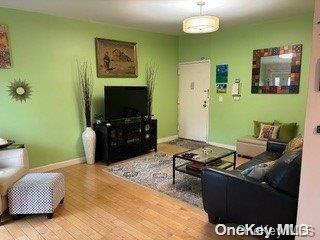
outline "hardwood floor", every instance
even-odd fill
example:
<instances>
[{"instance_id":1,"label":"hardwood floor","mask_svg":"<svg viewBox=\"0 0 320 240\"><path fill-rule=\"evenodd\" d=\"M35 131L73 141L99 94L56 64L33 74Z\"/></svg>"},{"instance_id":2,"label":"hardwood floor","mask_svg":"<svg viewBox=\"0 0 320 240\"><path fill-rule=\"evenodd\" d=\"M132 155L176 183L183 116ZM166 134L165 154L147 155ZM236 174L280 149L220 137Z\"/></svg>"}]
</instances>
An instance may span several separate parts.
<instances>
[{"instance_id":1,"label":"hardwood floor","mask_svg":"<svg viewBox=\"0 0 320 240\"><path fill-rule=\"evenodd\" d=\"M15 239L135 239L170 239L174 240L183 239L239 239L234 237L218 236L214 233L214 225L208 223L207 216L203 210L155 191L127 181L102 171L105 166L101 164L90 165L79 164L55 171L62 172L66 179L66 195L64 204L58 206L53 219L48 219L44 216L29 216L15 221L8 219L0 229L0 240ZM182 150L167 144L159 144L159 151L165 151L171 153Z\"/></svg>"}]
</instances>

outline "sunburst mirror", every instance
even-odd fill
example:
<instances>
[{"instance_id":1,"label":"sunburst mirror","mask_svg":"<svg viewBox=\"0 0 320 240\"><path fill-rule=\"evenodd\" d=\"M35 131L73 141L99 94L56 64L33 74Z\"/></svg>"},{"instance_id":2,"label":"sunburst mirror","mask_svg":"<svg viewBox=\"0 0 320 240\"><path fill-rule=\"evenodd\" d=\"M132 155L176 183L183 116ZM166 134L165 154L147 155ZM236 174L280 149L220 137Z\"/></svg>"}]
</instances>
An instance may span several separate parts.
<instances>
[{"instance_id":1,"label":"sunburst mirror","mask_svg":"<svg viewBox=\"0 0 320 240\"><path fill-rule=\"evenodd\" d=\"M17 80L12 81L8 87L9 96L14 100L16 101L25 102L28 100L26 99L30 99L32 91L31 85L25 80L20 80L21 79Z\"/></svg>"}]
</instances>

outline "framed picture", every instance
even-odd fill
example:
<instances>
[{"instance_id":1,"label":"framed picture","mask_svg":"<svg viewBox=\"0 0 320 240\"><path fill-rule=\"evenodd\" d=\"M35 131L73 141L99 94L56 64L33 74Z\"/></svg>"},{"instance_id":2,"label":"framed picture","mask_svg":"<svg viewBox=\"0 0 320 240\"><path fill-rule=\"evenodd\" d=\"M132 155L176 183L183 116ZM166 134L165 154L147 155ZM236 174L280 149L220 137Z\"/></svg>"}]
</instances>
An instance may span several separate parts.
<instances>
[{"instance_id":1,"label":"framed picture","mask_svg":"<svg viewBox=\"0 0 320 240\"><path fill-rule=\"evenodd\" d=\"M227 84L223 83L218 83L220 84L216 84L217 92L218 93L226 93L227 91Z\"/></svg>"},{"instance_id":2,"label":"framed picture","mask_svg":"<svg viewBox=\"0 0 320 240\"><path fill-rule=\"evenodd\" d=\"M96 38L96 53L97 75L98 77L102 77L109 78L113 77L118 78L138 77L138 69L136 47L136 43L130 42L119 41L107 39Z\"/></svg>"},{"instance_id":3,"label":"framed picture","mask_svg":"<svg viewBox=\"0 0 320 240\"><path fill-rule=\"evenodd\" d=\"M302 44L295 44L293 45L289 45L271 48L259 49L253 51L252 72L252 83L251 92L254 94L299 94L300 78L302 58Z\"/></svg>"},{"instance_id":4,"label":"framed picture","mask_svg":"<svg viewBox=\"0 0 320 240\"><path fill-rule=\"evenodd\" d=\"M9 37L8 30L6 26L0 24L0 68L7 69L12 67L11 57L10 54L10 50Z\"/></svg>"},{"instance_id":5,"label":"framed picture","mask_svg":"<svg viewBox=\"0 0 320 240\"><path fill-rule=\"evenodd\" d=\"M228 65L226 64L222 64L224 65L217 65L216 68L216 83L217 93L225 93L227 92L228 76Z\"/></svg>"}]
</instances>

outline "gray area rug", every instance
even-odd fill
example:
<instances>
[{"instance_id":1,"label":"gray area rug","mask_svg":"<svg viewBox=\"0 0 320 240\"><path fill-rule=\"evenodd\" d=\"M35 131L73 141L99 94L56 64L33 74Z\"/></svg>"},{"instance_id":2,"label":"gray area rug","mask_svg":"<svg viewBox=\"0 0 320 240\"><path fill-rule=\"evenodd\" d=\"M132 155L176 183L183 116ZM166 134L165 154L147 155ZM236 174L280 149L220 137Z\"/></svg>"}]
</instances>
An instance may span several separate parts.
<instances>
[{"instance_id":1,"label":"gray area rug","mask_svg":"<svg viewBox=\"0 0 320 240\"><path fill-rule=\"evenodd\" d=\"M195 149L207 146L210 146L204 142L195 141L186 139L179 138L174 140L167 142L172 145L176 145L184 148L191 149Z\"/></svg>"},{"instance_id":2,"label":"gray area rug","mask_svg":"<svg viewBox=\"0 0 320 240\"><path fill-rule=\"evenodd\" d=\"M150 153L150 154L113 164L105 168L104 171L111 173L122 178L126 179L144 186L161 192L201 208L203 208L201 190L201 182L200 178L193 177L176 171L176 182L174 186L172 183L172 156L165 153ZM183 160L177 160L176 164L183 163Z\"/></svg>"}]
</instances>

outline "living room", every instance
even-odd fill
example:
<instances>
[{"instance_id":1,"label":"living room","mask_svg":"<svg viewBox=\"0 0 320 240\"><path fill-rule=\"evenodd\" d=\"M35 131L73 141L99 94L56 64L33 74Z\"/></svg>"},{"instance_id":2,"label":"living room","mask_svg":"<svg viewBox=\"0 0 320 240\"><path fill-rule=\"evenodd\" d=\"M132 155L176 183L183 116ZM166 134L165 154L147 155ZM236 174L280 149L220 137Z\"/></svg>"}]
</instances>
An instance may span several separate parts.
<instances>
[{"instance_id":1,"label":"living room","mask_svg":"<svg viewBox=\"0 0 320 240\"><path fill-rule=\"evenodd\" d=\"M7 239L75 239L107 238L138 239L220 239L212 223L261 224L307 224L317 233L320 229L319 222L313 213L317 211L320 192L311 186L320 179L316 173L318 133L318 69L319 1L279 0L258 3L252 0L232 1L75 1L14 1L0 0L0 103L0 171L1 215L0 238ZM276 171L274 162L284 156L287 146L299 149L298 155L291 156L296 170L288 183L295 190L273 189L279 198L255 190L250 192L242 191L251 187L235 183L230 186L225 184L234 180L226 177L233 170L247 182L257 181L262 185L272 177L271 170ZM31 191L22 192L26 184L55 182L60 189L52 211L42 211L49 200L37 205L35 201L20 201L31 198ZM263 60L269 61L290 61L285 84L265 82L261 81ZM189 34L194 23L192 17L209 16L207 24L213 25L207 34L200 26L198 34ZM131 111L124 114L120 107L126 109L135 105L140 109L142 104L144 115ZM174 165L185 161L199 170L182 170ZM250 176L249 171L265 171L261 178ZM251 196L242 206L237 194ZM125 62L118 72L118 60ZM198 84L207 84L205 88L198 90ZM182 156L186 150L195 156ZM264 207L273 204L275 210ZM43 212L29 212L38 208ZM219 176L226 181L218 182ZM275 211L277 207L284 212Z\"/></svg>"}]
</instances>

